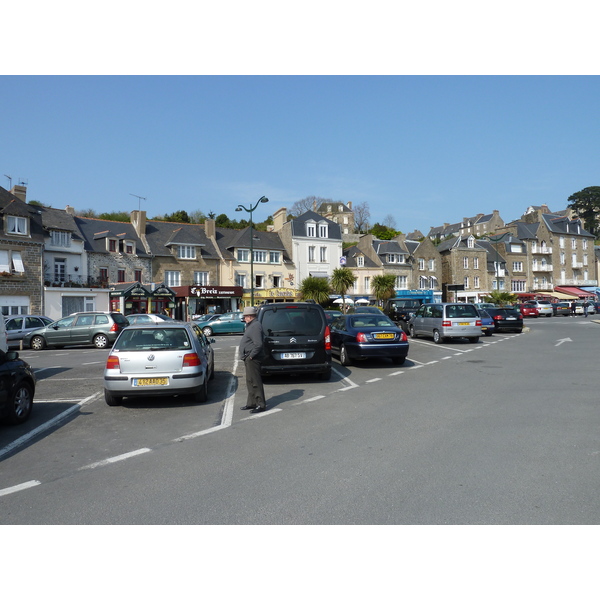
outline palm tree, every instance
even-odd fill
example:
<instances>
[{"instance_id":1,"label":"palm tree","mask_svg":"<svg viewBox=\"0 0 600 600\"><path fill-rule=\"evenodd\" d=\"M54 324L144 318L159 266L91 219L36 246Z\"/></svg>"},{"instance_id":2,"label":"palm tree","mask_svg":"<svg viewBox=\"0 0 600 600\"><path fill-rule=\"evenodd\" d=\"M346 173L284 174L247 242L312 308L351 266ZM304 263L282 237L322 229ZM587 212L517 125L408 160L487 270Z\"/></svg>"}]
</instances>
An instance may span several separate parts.
<instances>
[{"instance_id":1,"label":"palm tree","mask_svg":"<svg viewBox=\"0 0 600 600\"><path fill-rule=\"evenodd\" d=\"M381 302L395 295L395 286L396 276L389 274L387 275L378 275L373 277L372 282L372 290L377 300Z\"/></svg>"},{"instance_id":2,"label":"palm tree","mask_svg":"<svg viewBox=\"0 0 600 600\"><path fill-rule=\"evenodd\" d=\"M499 306L511 305L517 302L518 298L515 294L512 294L508 292L492 291L489 295L484 298L484 301L487 302L493 303Z\"/></svg>"},{"instance_id":3,"label":"palm tree","mask_svg":"<svg viewBox=\"0 0 600 600\"><path fill-rule=\"evenodd\" d=\"M330 297L330 291L328 279L319 277L315 277L309 276L302 281L299 287L299 291L304 300L313 300L320 304L324 304L328 302Z\"/></svg>"},{"instance_id":4,"label":"palm tree","mask_svg":"<svg viewBox=\"0 0 600 600\"><path fill-rule=\"evenodd\" d=\"M356 278L350 269L343 267L334 269L331 278L330 285L333 292L342 296L342 311L345 312L345 295L349 289L354 285Z\"/></svg>"}]
</instances>

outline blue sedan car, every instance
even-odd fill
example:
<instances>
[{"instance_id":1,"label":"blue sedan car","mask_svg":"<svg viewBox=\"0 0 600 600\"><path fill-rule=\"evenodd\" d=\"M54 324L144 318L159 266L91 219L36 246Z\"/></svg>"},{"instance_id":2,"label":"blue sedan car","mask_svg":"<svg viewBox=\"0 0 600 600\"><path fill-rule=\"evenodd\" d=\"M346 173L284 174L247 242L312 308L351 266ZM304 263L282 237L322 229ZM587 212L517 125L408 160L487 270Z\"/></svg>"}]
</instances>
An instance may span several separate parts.
<instances>
[{"instance_id":1,"label":"blue sedan car","mask_svg":"<svg viewBox=\"0 0 600 600\"><path fill-rule=\"evenodd\" d=\"M230 312L218 315L204 323L199 323L200 326L205 336L209 337L213 335L226 334L242 334L245 330L245 324L242 320L242 312L239 312Z\"/></svg>"},{"instance_id":2,"label":"blue sedan car","mask_svg":"<svg viewBox=\"0 0 600 600\"><path fill-rule=\"evenodd\" d=\"M477 309L480 316L482 324L481 328L483 333L487 336L491 336L495 328L495 324L493 318L483 309Z\"/></svg>"},{"instance_id":3,"label":"blue sedan car","mask_svg":"<svg viewBox=\"0 0 600 600\"><path fill-rule=\"evenodd\" d=\"M405 332L386 316L382 314L378 315L370 313L355 313L341 316L334 320L331 326L331 348L332 354L337 355L342 365L349 365L354 360L362 360L370 358L390 358L394 364L404 364L410 346Z\"/></svg>"}]
</instances>

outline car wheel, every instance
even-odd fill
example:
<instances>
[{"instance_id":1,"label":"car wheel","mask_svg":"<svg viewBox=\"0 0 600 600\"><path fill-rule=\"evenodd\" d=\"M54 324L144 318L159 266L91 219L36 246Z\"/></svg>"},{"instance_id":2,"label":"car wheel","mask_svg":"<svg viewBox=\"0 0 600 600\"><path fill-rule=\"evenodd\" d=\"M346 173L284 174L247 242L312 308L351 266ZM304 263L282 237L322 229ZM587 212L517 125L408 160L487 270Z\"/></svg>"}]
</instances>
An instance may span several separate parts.
<instances>
[{"instance_id":1,"label":"car wheel","mask_svg":"<svg viewBox=\"0 0 600 600\"><path fill-rule=\"evenodd\" d=\"M470 343L478 343L479 339L479 337L472 337L468 338Z\"/></svg>"},{"instance_id":2,"label":"car wheel","mask_svg":"<svg viewBox=\"0 0 600 600\"><path fill-rule=\"evenodd\" d=\"M393 357L392 360L393 364L397 365L401 365L404 364L405 361L405 357Z\"/></svg>"},{"instance_id":3,"label":"car wheel","mask_svg":"<svg viewBox=\"0 0 600 600\"><path fill-rule=\"evenodd\" d=\"M121 396L114 395L109 391L106 388L104 391L105 401L107 405L112 406L117 406L121 405L122 400Z\"/></svg>"},{"instance_id":4,"label":"car wheel","mask_svg":"<svg viewBox=\"0 0 600 600\"><path fill-rule=\"evenodd\" d=\"M109 342L108 337L104 334L98 334L93 338L93 342L96 348L101 349L103 349L107 347Z\"/></svg>"},{"instance_id":5,"label":"car wheel","mask_svg":"<svg viewBox=\"0 0 600 600\"><path fill-rule=\"evenodd\" d=\"M330 367L328 370L320 374L319 378L322 380L327 381L329 381L331 378L332 371Z\"/></svg>"},{"instance_id":6,"label":"car wheel","mask_svg":"<svg viewBox=\"0 0 600 600\"><path fill-rule=\"evenodd\" d=\"M351 360L349 356L348 355L345 345L341 345L340 350L340 354L339 361L340 359L340 364L344 366L347 366L351 364Z\"/></svg>"},{"instance_id":7,"label":"car wheel","mask_svg":"<svg viewBox=\"0 0 600 600\"><path fill-rule=\"evenodd\" d=\"M490 336L492 336L492 332L491 331L487 331L486 330L485 335L489 337Z\"/></svg>"},{"instance_id":8,"label":"car wheel","mask_svg":"<svg viewBox=\"0 0 600 600\"><path fill-rule=\"evenodd\" d=\"M443 342L443 338L440 334L438 330L434 330L433 333L433 339L434 343L439 344L440 344Z\"/></svg>"},{"instance_id":9,"label":"car wheel","mask_svg":"<svg viewBox=\"0 0 600 600\"><path fill-rule=\"evenodd\" d=\"M46 343L44 338L41 336L34 336L31 340L30 345L31 349L35 350L37 351L42 350L46 347Z\"/></svg>"},{"instance_id":10,"label":"car wheel","mask_svg":"<svg viewBox=\"0 0 600 600\"><path fill-rule=\"evenodd\" d=\"M8 409L6 419L8 423L15 425L21 424L27 420L31 413L33 405L33 395L32 390L29 384L22 382L17 387L12 396Z\"/></svg>"},{"instance_id":11,"label":"car wheel","mask_svg":"<svg viewBox=\"0 0 600 600\"><path fill-rule=\"evenodd\" d=\"M205 403L208 399L208 379L205 375L204 381L200 390L200 391L192 395L193 401L197 403Z\"/></svg>"},{"instance_id":12,"label":"car wheel","mask_svg":"<svg viewBox=\"0 0 600 600\"><path fill-rule=\"evenodd\" d=\"M409 331L410 337L414 339L417 337L415 333L414 327L412 326L410 326Z\"/></svg>"},{"instance_id":13,"label":"car wheel","mask_svg":"<svg viewBox=\"0 0 600 600\"><path fill-rule=\"evenodd\" d=\"M209 328L208 326L202 329L202 331L206 337L213 335L213 331L210 326Z\"/></svg>"}]
</instances>

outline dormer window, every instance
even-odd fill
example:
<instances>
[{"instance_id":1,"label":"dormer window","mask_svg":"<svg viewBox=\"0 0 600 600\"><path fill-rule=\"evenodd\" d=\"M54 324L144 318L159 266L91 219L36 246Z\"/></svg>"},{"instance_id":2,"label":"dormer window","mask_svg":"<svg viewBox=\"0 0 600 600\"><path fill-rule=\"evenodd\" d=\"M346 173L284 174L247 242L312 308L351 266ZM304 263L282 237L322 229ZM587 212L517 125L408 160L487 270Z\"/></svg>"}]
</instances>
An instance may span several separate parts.
<instances>
[{"instance_id":1,"label":"dormer window","mask_svg":"<svg viewBox=\"0 0 600 600\"><path fill-rule=\"evenodd\" d=\"M181 245L177 247L177 257L180 259L196 259L196 250L195 246Z\"/></svg>"},{"instance_id":2,"label":"dormer window","mask_svg":"<svg viewBox=\"0 0 600 600\"><path fill-rule=\"evenodd\" d=\"M50 243L52 246L67 247L71 247L71 236L69 232L63 231L50 231Z\"/></svg>"},{"instance_id":3,"label":"dormer window","mask_svg":"<svg viewBox=\"0 0 600 600\"><path fill-rule=\"evenodd\" d=\"M472 236L470 236L467 240L467 247L472 249L473 247L474 249L475 242L475 238Z\"/></svg>"},{"instance_id":4,"label":"dormer window","mask_svg":"<svg viewBox=\"0 0 600 600\"><path fill-rule=\"evenodd\" d=\"M328 225L326 224L319 224L319 237L322 238L327 238L328 236Z\"/></svg>"},{"instance_id":5,"label":"dormer window","mask_svg":"<svg viewBox=\"0 0 600 600\"><path fill-rule=\"evenodd\" d=\"M364 267L364 257L362 256L358 256L357 259L357 266L360 267Z\"/></svg>"},{"instance_id":6,"label":"dormer window","mask_svg":"<svg viewBox=\"0 0 600 600\"><path fill-rule=\"evenodd\" d=\"M307 237L316 237L316 227L315 223L306 223L306 233Z\"/></svg>"},{"instance_id":7,"label":"dormer window","mask_svg":"<svg viewBox=\"0 0 600 600\"><path fill-rule=\"evenodd\" d=\"M117 252L117 240L115 239L109 239L108 242L108 248L109 252Z\"/></svg>"},{"instance_id":8,"label":"dormer window","mask_svg":"<svg viewBox=\"0 0 600 600\"><path fill-rule=\"evenodd\" d=\"M10 234L28 236L28 219L23 217L11 216L7 216L6 229L6 233Z\"/></svg>"},{"instance_id":9,"label":"dormer window","mask_svg":"<svg viewBox=\"0 0 600 600\"><path fill-rule=\"evenodd\" d=\"M125 253L128 254L132 255L134 252L134 244L130 242L126 242L125 245Z\"/></svg>"}]
</instances>

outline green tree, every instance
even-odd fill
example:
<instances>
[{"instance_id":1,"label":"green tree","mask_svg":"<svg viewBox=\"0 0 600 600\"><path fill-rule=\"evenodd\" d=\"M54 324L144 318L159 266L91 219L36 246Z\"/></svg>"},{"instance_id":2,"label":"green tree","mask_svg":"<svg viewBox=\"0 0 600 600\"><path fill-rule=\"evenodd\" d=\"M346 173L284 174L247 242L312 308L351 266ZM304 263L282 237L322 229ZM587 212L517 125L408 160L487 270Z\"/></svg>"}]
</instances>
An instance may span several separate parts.
<instances>
[{"instance_id":1,"label":"green tree","mask_svg":"<svg viewBox=\"0 0 600 600\"><path fill-rule=\"evenodd\" d=\"M376 299L380 302L392 297L395 295L395 283L396 277L393 275L390 274L386 275L378 275L373 277L371 284L372 289Z\"/></svg>"},{"instance_id":2,"label":"green tree","mask_svg":"<svg viewBox=\"0 0 600 600\"><path fill-rule=\"evenodd\" d=\"M484 297L484 301L487 302L493 303L499 306L503 306L515 304L518 300L518 296L509 292L496 291L492 291L488 296Z\"/></svg>"},{"instance_id":3,"label":"green tree","mask_svg":"<svg viewBox=\"0 0 600 600\"><path fill-rule=\"evenodd\" d=\"M122 222L130 222L130 216L128 212L107 212L99 214L97 218L105 220L115 221Z\"/></svg>"},{"instance_id":4,"label":"green tree","mask_svg":"<svg viewBox=\"0 0 600 600\"><path fill-rule=\"evenodd\" d=\"M574 210L578 216L582 218L584 223L584 228L592 234L596 235L597 225L597 216L600 211L600 186L591 186L571 195L568 199L568 207Z\"/></svg>"},{"instance_id":5,"label":"green tree","mask_svg":"<svg viewBox=\"0 0 600 600\"><path fill-rule=\"evenodd\" d=\"M387 226L376 223L372 228L370 232L373 235L377 238L381 240L390 240L394 238L398 233L397 231Z\"/></svg>"},{"instance_id":6,"label":"green tree","mask_svg":"<svg viewBox=\"0 0 600 600\"><path fill-rule=\"evenodd\" d=\"M326 304L330 298L330 290L329 283L327 278L309 276L302 281L299 287L299 290L304 300L313 300L320 304Z\"/></svg>"},{"instance_id":7,"label":"green tree","mask_svg":"<svg viewBox=\"0 0 600 600\"><path fill-rule=\"evenodd\" d=\"M353 286L356 278L350 269L343 267L334 269L330 281L330 285L333 292L342 296L342 310L345 312L346 303L345 296L349 288Z\"/></svg>"},{"instance_id":8,"label":"green tree","mask_svg":"<svg viewBox=\"0 0 600 600\"><path fill-rule=\"evenodd\" d=\"M163 221L174 222L191 223L190 218L185 210L179 210L169 214L165 214Z\"/></svg>"}]
</instances>

